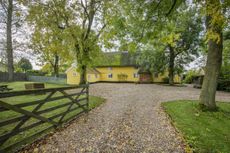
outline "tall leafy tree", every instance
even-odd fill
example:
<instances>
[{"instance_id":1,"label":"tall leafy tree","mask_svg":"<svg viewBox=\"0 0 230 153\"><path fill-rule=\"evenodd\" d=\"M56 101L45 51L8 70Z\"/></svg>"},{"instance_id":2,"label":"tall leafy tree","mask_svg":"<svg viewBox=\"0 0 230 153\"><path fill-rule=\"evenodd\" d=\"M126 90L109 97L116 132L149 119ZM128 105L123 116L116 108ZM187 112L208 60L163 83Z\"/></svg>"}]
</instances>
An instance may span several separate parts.
<instances>
[{"instance_id":1,"label":"tall leafy tree","mask_svg":"<svg viewBox=\"0 0 230 153\"><path fill-rule=\"evenodd\" d=\"M122 51L123 50L134 51L138 51L140 56L139 60L139 64L143 65L151 69L154 73L165 72L166 69L168 69L169 79L169 83L173 85L173 80L175 72L181 70L186 63L190 62L193 58L193 56L198 54L199 50L200 37L200 33L202 29L201 20L200 16L196 13L197 9L196 7L189 7L188 4L178 0L179 1L147 1L135 1L130 3L121 1L120 3L124 5L116 6L121 10L119 16L115 17L117 21L114 24L114 29L117 30L117 36L120 41Z\"/></svg>"},{"instance_id":2,"label":"tall leafy tree","mask_svg":"<svg viewBox=\"0 0 230 153\"><path fill-rule=\"evenodd\" d=\"M70 47L65 39L66 35L66 31L61 27L65 22L64 18L61 17L65 15L69 18L70 11L65 8L67 4L66 1L37 1L29 4L29 14L27 17L29 24L32 25L33 30L31 42L30 47L38 57L39 61L44 64L48 62L52 66L52 70L53 74L57 77L59 76L59 65L65 63L66 59L71 59L70 52Z\"/></svg>"},{"instance_id":3,"label":"tall leafy tree","mask_svg":"<svg viewBox=\"0 0 230 153\"><path fill-rule=\"evenodd\" d=\"M22 30L22 25L24 20L25 12L23 9L22 4L23 0L0 0L0 16L1 14L0 23L0 36L2 37L0 45L0 49L4 52L5 50L6 54L6 60L9 76L8 80L11 81L13 80L14 65L15 51L17 49L22 48L22 42L21 42L17 39L18 35Z\"/></svg>"},{"instance_id":4,"label":"tall leafy tree","mask_svg":"<svg viewBox=\"0 0 230 153\"><path fill-rule=\"evenodd\" d=\"M165 19L164 25L160 20L160 30L156 24L154 28L160 31L160 32L154 34L154 39L149 42L152 48L148 48L148 54L152 52L152 57L147 63L152 63L152 67L149 67L156 73L161 72L165 72L166 68L168 70L169 84L172 85L174 84L174 76L175 72L180 73L183 69L184 65L185 65L193 60L195 55L198 55L200 50L199 46L201 43L200 34L202 29L201 26L201 19L198 15L194 15L196 11L196 8L192 8L182 11L183 7L176 12L169 18ZM145 51L141 54L145 55Z\"/></svg>"},{"instance_id":5,"label":"tall leafy tree","mask_svg":"<svg viewBox=\"0 0 230 153\"><path fill-rule=\"evenodd\" d=\"M32 66L31 62L26 58L21 58L19 62L17 63L17 67L23 71L23 72L27 72L28 70L32 70L33 67Z\"/></svg>"},{"instance_id":6,"label":"tall leafy tree","mask_svg":"<svg viewBox=\"0 0 230 153\"><path fill-rule=\"evenodd\" d=\"M30 12L29 19L35 27L35 31L37 27L41 34L38 38L43 37L45 31L49 36L49 40L60 41L56 43L61 44L65 49L64 53L70 52L68 53L74 56L78 64L78 67L81 73L80 82L83 85L86 81L86 72L87 66L91 65L94 59L97 55L99 51L98 41L106 25L103 21L105 11L107 7L107 1L97 0L83 0L71 1L63 0L57 1L52 0L48 1L40 1L30 6ZM49 44L53 44L53 43L48 42ZM57 51L60 52L60 49ZM46 50L49 51L49 49Z\"/></svg>"},{"instance_id":7,"label":"tall leafy tree","mask_svg":"<svg viewBox=\"0 0 230 153\"><path fill-rule=\"evenodd\" d=\"M207 61L205 69L205 75L204 79L200 96L200 104L202 108L210 110L216 110L217 106L216 105L215 99L217 84L217 80L220 73L221 66L222 62L223 42L223 29L226 25L228 23L227 20L226 15L229 15L229 11L230 3L229 1L211 0L206 0L203 6L205 8L206 22L207 38L208 50Z\"/></svg>"},{"instance_id":8,"label":"tall leafy tree","mask_svg":"<svg viewBox=\"0 0 230 153\"><path fill-rule=\"evenodd\" d=\"M8 80L11 81L13 81L14 68L13 63L13 54L12 37L12 28L13 12L14 7L13 2L13 0L0 0L2 9L4 12L6 19L5 24L6 22L6 43L7 59L7 64L9 76Z\"/></svg>"},{"instance_id":9,"label":"tall leafy tree","mask_svg":"<svg viewBox=\"0 0 230 153\"><path fill-rule=\"evenodd\" d=\"M216 109L215 96L217 83L217 79L219 75L220 70L222 61L223 39L222 32L224 27L228 22L229 10L230 2L226 0L204 0L206 1L195 0L196 4L203 9L201 9L204 14L200 14L206 16L206 39L208 43L208 51L206 67L205 75L200 96L200 105L207 109ZM145 42L152 37L145 37L148 32L150 36L156 30L152 27L162 16L162 14L167 17L170 17L184 1L178 0L166 1L162 0L156 1L139 1L135 0L129 3L122 0L119 0L121 6L118 6L120 14L121 14L115 27L121 28L128 27L126 31L121 32L121 36L123 35L122 41L125 42L128 49L136 49L140 46L143 46L143 43L139 43L145 38L144 41ZM173 37L173 32L171 38L176 39L181 37L179 36ZM191 3L193 1L187 1ZM160 32L158 30L156 33Z\"/></svg>"}]
</instances>

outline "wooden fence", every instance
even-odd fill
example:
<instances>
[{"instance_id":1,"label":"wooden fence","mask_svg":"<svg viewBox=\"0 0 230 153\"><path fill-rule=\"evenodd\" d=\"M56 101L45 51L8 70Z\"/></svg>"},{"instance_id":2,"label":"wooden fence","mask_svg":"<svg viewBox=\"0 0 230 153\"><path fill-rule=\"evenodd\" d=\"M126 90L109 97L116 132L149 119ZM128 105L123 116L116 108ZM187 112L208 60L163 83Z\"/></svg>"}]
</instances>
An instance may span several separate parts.
<instances>
[{"instance_id":1,"label":"wooden fence","mask_svg":"<svg viewBox=\"0 0 230 153\"><path fill-rule=\"evenodd\" d=\"M21 146L26 143L24 142L32 141L46 131L59 126L80 114L84 112L88 112L89 106L89 98L88 85L84 85L80 86L68 87L33 90L18 91L2 93L0 95L0 152L6 152ZM56 112L54 113L51 112L56 110Z\"/></svg>"},{"instance_id":2,"label":"wooden fence","mask_svg":"<svg viewBox=\"0 0 230 153\"><path fill-rule=\"evenodd\" d=\"M63 78L64 77L60 78L62 77L56 77L42 76L36 76L28 75L27 77L28 81L37 82L43 82L50 83L61 84L65 84L67 83L66 78L67 77Z\"/></svg>"},{"instance_id":3,"label":"wooden fence","mask_svg":"<svg viewBox=\"0 0 230 153\"><path fill-rule=\"evenodd\" d=\"M27 79L27 75L24 73L20 73L16 72L18 73L14 73L14 81L26 81ZM9 76L7 72L0 72L0 82L7 82L8 80L8 76Z\"/></svg>"}]
</instances>

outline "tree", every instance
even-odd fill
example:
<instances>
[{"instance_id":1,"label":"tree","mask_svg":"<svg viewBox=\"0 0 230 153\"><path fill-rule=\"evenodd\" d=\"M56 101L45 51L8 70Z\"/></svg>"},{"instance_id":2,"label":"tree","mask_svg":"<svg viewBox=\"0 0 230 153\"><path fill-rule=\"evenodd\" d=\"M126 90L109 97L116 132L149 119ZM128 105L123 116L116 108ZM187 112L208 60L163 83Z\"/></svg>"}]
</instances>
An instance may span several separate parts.
<instances>
[{"instance_id":1,"label":"tree","mask_svg":"<svg viewBox=\"0 0 230 153\"><path fill-rule=\"evenodd\" d=\"M31 62L27 59L25 58L21 58L19 62L17 63L17 67L20 68L23 72L27 72L28 70L32 70L32 66Z\"/></svg>"},{"instance_id":2,"label":"tree","mask_svg":"<svg viewBox=\"0 0 230 153\"><path fill-rule=\"evenodd\" d=\"M30 47L34 52L34 54L38 55L38 58L42 65L48 62L52 68L52 72L57 78L59 75L59 66L65 63L67 59L71 60L70 50L71 46L67 42L66 37L66 33L62 27L62 25L65 21L61 16L70 14L70 12L65 8L67 4L65 0L60 1L39 1L32 3L29 7L29 15L27 16L27 20L29 24L33 26L33 30L31 42Z\"/></svg>"},{"instance_id":3,"label":"tree","mask_svg":"<svg viewBox=\"0 0 230 153\"><path fill-rule=\"evenodd\" d=\"M6 56L7 60L6 62L9 75L8 79L9 81L13 81L14 69L14 57L15 49L18 48L19 48L18 39L17 41L16 34L21 30L20 27L22 26L23 18L24 17L21 5L22 1L6 0L0 0L0 16L1 14L0 23L0 34L2 38L0 41L1 41L0 46L4 52L5 50L6 52ZM2 32L2 31L5 31L3 35Z\"/></svg>"},{"instance_id":4,"label":"tree","mask_svg":"<svg viewBox=\"0 0 230 153\"><path fill-rule=\"evenodd\" d=\"M104 29L106 25L103 21L103 15L106 7L107 1L84 0L74 1L61 0L59 1L40 1L30 6L29 20L31 24L35 26L37 31L41 33L35 37L39 39L43 39L48 38L46 40L42 40L43 44L42 46L46 48L46 52L50 52L49 44L53 46L52 48L62 57L63 55L70 54L77 61L78 67L81 73L80 82L83 85L86 81L86 72L87 66L90 66L100 50L98 44L98 40ZM60 48L56 47L54 47L58 45L63 46L61 51ZM46 37L43 36L45 32Z\"/></svg>"},{"instance_id":5,"label":"tree","mask_svg":"<svg viewBox=\"0 0 230 153\"><path fill-rule=\"evenodd\" d=\"M87 66L89 66L92 61L91 57L95 56L96 58L96 52L97 54L99 50L98 45L98 40L101 34L106 26L106 23L104 23L104 17L106 13L105 13L108 6L107 7L109 1L97 0L99 1L93 0L80 0L82 1L77 1L74 5L74 9L77 13L77 17L81 20L79 22L75 23L78 27L72 25L76 31L76 29L79 31L75 32L71 31L71 34L74 40L74 44L77 62L78 62L78 66L81 73L80 76L80 84L85 84L86 82L86 74ZM70 28L72 26L68 23L66 26Z\"/></svg>"},{"instance_id":6,"label":"tree","mask_svg":"<svg viewBox=\"0 0 230 153\"><path fill-rule=\"evenodd\" d=\"M179 1L151 1L147 2L139 1L126 2L120 1L124 3L120 8L121 13L117 16L115 20L114 26L117 31L118 35L117 36L121 43L121 49L131 51L138 51L140 56L138 63L143 66L151 69L155 73L165 72L166 69L168 69L169 79L169 83L173 85L173 80L175 71L180 72L184 65L188 63L195 58L193 57L199 53L200 35L201 30L202 32L201 17L196 13L197 9L196 7L189 7L187 3L183 3Z\"/></svg>"},{"instance_id":7,"label":"tree","mask_svg":"<svg viewBox=\"0 0 230 153\"><path fill-rule=\"evenodd\" d=\"M4 11L4 12L6 16L6 38L7 36L6 43L7 59L7 65L9 76L8 80L11 81L13 81L14 68L13 65L13 55L12 38L12 25L13 9L13 0L9 0L5 1L1 0L0 3L1 1L1 6Z\"/></svg>"},{"instance_id":8,"label":"tree","mask_svg":"<svg viewBox=\"0 0 230 153\"><path fill-rule=\"evenodd\" d=\"M220 0L207 0L205 1L206 23L207 34L208 50L207 61L205 69L205 75L200 96L200 107L206 110L216 110L217 108L216 104L215 99L217 84L217 80L220 73L221 66L222 62L223 42L223 28L226 20L223 12L226 7L230 6L230 2L226 1L223 2L225 3L221 3Z\"/></svg>"},{"instance_id":9,"label":"tree","mask_svg":"<svg viewBox=\"0 0 230 153\"><path fill-rule=\"evenodd\" d=\"M222 35L222 31L226 24L228 23L227 16L229 16L229 10L230 2L226 0L207 0L205 1L195 1L198 5L198 7L201 7L202 12L205 12L206 20L206 39L208 43L208 51L206 67L205 75L200 96L200 105L204 108L210 110L216 109L215 96L216 92L217 80L220 71L222 60L223 40ZM150 38L144 36L148 33L146 30L154 33L155 29L151 28L162 16L162 14L169 18L177 9L180 5L181 7L182 2L181 0L165 1L161 0L157 1L139 1L135 0L127 4L126 1L120 0L121 15L118 18L119 23L117 27L128 27L125 32L120 33L127 36L122 39L122 40L126 39L127 46L131 46L130 48L136 49L144 44L140 43L139 42L140 46L135 44L144 38ZM166 9L169 12L164 13ZM144 39L145 42L149 40ZM135 24L129 24L133 22ZM136 28L141 27L143 28Z\"/></svg>"},{"instance_id":10,"label":"tree","mask_svg":"<svg viewBox=\"0 0 230 153\"><path fill-rule=\"evenodd\" d=\"M230 27L227 27L229 28L225 30L223 34L224 39L223 46L224 46L223 51L223 60L221 70L220 77L225 80L229 80L230 78L230 29L229 29Z\"/></svg>"}]
</instances>

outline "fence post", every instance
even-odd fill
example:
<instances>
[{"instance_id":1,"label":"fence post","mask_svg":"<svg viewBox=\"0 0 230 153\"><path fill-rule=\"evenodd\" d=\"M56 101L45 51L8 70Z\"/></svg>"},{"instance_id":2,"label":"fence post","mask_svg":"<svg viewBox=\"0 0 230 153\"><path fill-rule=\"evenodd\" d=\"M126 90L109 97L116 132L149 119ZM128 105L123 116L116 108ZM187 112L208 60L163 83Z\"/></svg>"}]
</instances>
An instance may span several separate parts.
<instances>
[{"instance_id":1,"label":"fence post","mask_svg":"<svg viewBox=\"0 0 230 153\"><path fill-rule=\"evenodd\" d=\"M87 104L87 114L89 111L89 83L87 83L86 86L86 95L87 97L86 96Z\"/></svg>"}]
</instances>

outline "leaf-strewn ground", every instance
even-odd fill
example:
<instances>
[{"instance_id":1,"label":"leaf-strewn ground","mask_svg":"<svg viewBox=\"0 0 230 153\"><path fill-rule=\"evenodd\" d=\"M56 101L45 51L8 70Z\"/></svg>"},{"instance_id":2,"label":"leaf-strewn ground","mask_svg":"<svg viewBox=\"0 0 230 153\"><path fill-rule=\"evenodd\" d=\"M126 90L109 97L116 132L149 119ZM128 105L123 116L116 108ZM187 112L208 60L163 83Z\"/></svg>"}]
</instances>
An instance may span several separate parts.
<instances>
[{"instance_id":1,"label":"leaf-strewn ground","mask_svg":"<svg viewBox=\"0 0 230 153\"><path fill-rule=\"evenodd\" d=\"M51 125L47 123L45 123L40 125L26 131L20 133L14 136L5 142L0 148L1 149L2 149L15 143L19 142L19 143L18 145L12 147L11 151L18 148L23 144L25 144L24 142L20 143L20 141L24 139L29 137L34 134L45 129ZM45 99L50 93L45 93L47 94L37 95L31 95L19 96L7 98L1 98L2 101L12 104L20 104L30 102L32 101ZM57 100L47 103L44 104L39 110L43 110L64 104L68 103L71 101L67 98ZM21 116L22 114L14 112L15 111L3 111L5 112L0 112L0 122L3 121ZM98 106L104 102L104 99L99 97L94 96L90 96L89 99L89 108L92 109ZM5 84L9 85L9 88L13 88L15 91L24 90L24 84L27 83L31 83L29 82L12 82L8 83L6 82L4 83L0 83L1 84ZM42 114L42 116L47 117L47 118L66 111L68 108L68 106L65 106ZM18 123L18 122L15 123L4 126L3 125L0 129L0 135L3 135L11 131ZM80 112L83 110L80 108L67 114L63 119L63 121L67 120L75 116ZM53 84L45 83L45 87L48 88L53 88L64 87L68 85L65 85ZM22 126L27 126L33 123L38 122L38 120L33 118L31 118ZM22 108L29 111L31 111L38 105L34 105L30 106L24 107ZM52 98L60 96L64 96L59 92L56 92L52 97ZM34 140L37 138L33 137L33 140L29 139L27 142L29 143ZM60 117L54 119L54 121L59 121ZM72 108L76 108L79 106L77 105L73 105ZM85 101L82 101L81 104L85 104Z\"/></svg>"},{"instance_id":2,"label":"leaf-strewn ground","mask_svg":"<svg viewBox=\"0 0 230 153\"><path fill-rule=\"evenodd\" d=\"M84 115L74 122L67 128L55 134L45 141L46 143L38 146L35 151L44 152L105 152L158 152L183 153L185 146L182 139L171 124L166 115L162 110L160 106L161 102L173 100L193 99L195 100L199 98L200 90L189 87L175 87L150 84L131 84L100 83L96 84L90 85L90 94L93 95L102 97L106 99L106 103L95 109L90 111L88 115ZM223 101L229 101L230 97L230 93L218 92L217 95L217 99ZM35 150L32 149L29 151L33 152Z\"/></svg>"}]
</instances>

